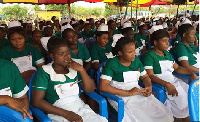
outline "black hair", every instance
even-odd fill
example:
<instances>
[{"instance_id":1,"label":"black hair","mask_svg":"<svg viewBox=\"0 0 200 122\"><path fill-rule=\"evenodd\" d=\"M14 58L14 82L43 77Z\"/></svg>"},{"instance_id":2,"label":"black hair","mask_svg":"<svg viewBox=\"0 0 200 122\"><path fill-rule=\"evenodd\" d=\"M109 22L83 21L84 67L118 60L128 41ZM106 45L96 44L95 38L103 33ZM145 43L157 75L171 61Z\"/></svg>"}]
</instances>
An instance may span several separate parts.
<instances>
[{"instance_id":1,"label":"black hair","mask_svg":"<svg viewBox=\"0 0 200 122\"><path fill-rule=\"evenodd\" d=\"M5 32L5 28L1 27L0 28L0 32Z\"/></svg>"},{"instance_id":2,"label":"black hair","mask_svg":"<svg viewBox=\"0 0 200 122\"><path fill-rule=\"evenodd\" d=\"M68 33L70 31L74 31L74 32L76 31L70 28L68 28L66 29L62 32L62 37L64 38L67 32Z\"/></svg>"},{"instance_id":3,"label":"black hair","mask_svg":"<svg viewBox=\"0 0 200 122\"><path fill-rule=\"evenodd\" d=\"M109 20L107 23L107 24L109 27L111 23L116 21L112 20Z\"/></svg>"},{"instance_id":4,"label":"black hair","mask_svg":"<svg viewBox=\"0 0 200 122\"><path fill-rule=\"evenodd\" d=\"M48 26L47 25L44 29L44 33L48 27L49 28L53 30L52 27Z\"/></svg>"},{"instance_id":5,"label":"black hair","mask_svg":"<svg viewBox=\"0 0 200 122\"><path fill-rule=\"evenodd\" d=\"M53 53L57 48L63 45L64 45L68 46L67 42L62 38L56 37L52 37L48 40L47 47L49 53Z\"/></svg>"},{"instance_id":6,"label":"black hair","mask_svg":"<svg viewBox=\"0 0 200 122\"><path fill-rule=\"evenodd\" d=\"M169 34L167 30L165 29L161 29L159 30L158 30L154 32L150 35L151 45L154 45L154 40L158 41L160 39L164 37L168 37L169 39Z\"/></svg>"},{"instance_id":7,"label":"black hair","mask_svg":"<svg viewBox=\"0 0 200 122\"><path fill-rule=\"evenodd\" d=\"M27 36L24 28L20 26L16 27L12 27L8 29L8 37L9 41L12 34L17 33L24 36L25 40L27 39Z\"/></svg>"},{"instance_id":8,"label":"black hair","mask_svg":"<svg viewBox=\"0 0 200 122\"><path fill-rule=\"evenodd\" d=\"M80 25L77 23L73 24L72 25L73 29L74 28Z\"/></svg>"},{"instance_id":9,"label":"black hair","mask_svg":"<svg viewBox=\"0 0 200 122\"><path fill-rule=\"evenodd\" d=\"M36 31L37 32L38 31L42 33L43 32L39 30L36 30L32 31L32 38Z\"/></svg>"},{"instance_id":10,"label":"black hair","mask_svg":"<svg viewBox=\"0 0 200 122\"><path fill-rule=\"evenodd\" d=\"M137 28L140 30L145 27L145 24L140 26Z\"/></svg>"},{"instance_id":11,"label":"black hair","mask_svg":"<svg viewBox=\"0 0 200 122\"><path fill-rule=\"evenodd\" d=\"M193 27L191 24L184 24L178 27L178 34L181 36L179 37L183 37L183 34L189 31L189 29Z\"/></svg>"},{"instance_id":12,"label":"black hair","mask_svg":"<svg viewBox=\"0 0 200 122\"><path fill-rule=\"evenodd\" d=\"M196 29L196 32L200 33L199 32L199 22Z\"/></svg>"},{"instance_id":13,"label":"black hair","mask_svg":"<svg viewBox=\"0 0 200 122\"><path fill-rule=\"evenodd\" d=\"M123 35L129 31L134 29L131 27L126 27L128 28L121 29L121 31Z\"/></svg>"},{"instance_id":14,"label":"black hair","mask_svg":"<svg viewBox=\"0 0 200 122\"><path fill-rule=\"evenodd\" d=\"M122 51L125 46L126 45L130 43L133 43L133 41L126 37L121 37L117 42L115 46L115 47L112 48L112 53L114 56L118 54L119 51Z\"/></svg>"},{"instance_id":15,"label":"black hair","mask_svg":"<svg viewBox=\"0 0 200 122\"><path fill-rule=\"evenodd\" d=\"M81 20L79 20L79 24L84 24L84 22L81 18Z\"/></svg>"},{"instance_id":16,"label":"black hair","mask_svg":"<svg viewBox=\"0 0 200 122\"><path fill-rule=\"evenodd\" d=\"M108 31L96 31L95 35L98 36L100 36L104 34L108 34Z\"/></svg>"}]
</instances>

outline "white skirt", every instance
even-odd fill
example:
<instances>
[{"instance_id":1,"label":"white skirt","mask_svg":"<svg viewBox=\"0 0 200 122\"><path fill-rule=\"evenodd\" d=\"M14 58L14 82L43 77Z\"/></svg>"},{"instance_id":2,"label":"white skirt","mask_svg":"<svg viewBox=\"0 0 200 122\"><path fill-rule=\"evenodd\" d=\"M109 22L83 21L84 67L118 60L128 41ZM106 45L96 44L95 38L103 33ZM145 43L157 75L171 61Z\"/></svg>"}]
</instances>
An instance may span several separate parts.
<instances>
[{"instance_id":1,"label":"white skirt","mask_svg":"<svg viewBox=\"0 0 200 122\"><path fill-rule=\"evenodd\" d=\"M166 106L159 101L152 95L148 96L150 97L145 97L141 95L133 95L135 96L122 97L122 98L124 101L124 117L122 121L123 122L173 122L174 120L172 113L166 108ZM113 108L117 111L118 105L115 101L111 100L109 100L110 103Z\"/></svg>"},{"instance_id":2,"label":"white skirt","mask_svg":"<svg viewBox=\"0 0 200 122\"><path fill-rule=\"evenodd\" d=\"M189 116L188 100L188 91L189 85L182 81L181 79L174 77L175 81L173 84L176 88L177 90L179 89L183 89L179 91L178 92L178 101L176 102L175 100L171 99L171 96L170 99L168 95L167 94L167 99L165 103L165 104L170 111L172 112L174 117L179 118L184 118ZM182 106L186 106L183 104L187 104L187 107L180 107ZM177 103L179 104L176 104Z\"/></svg>"},{"instance_id":3,"label":"white skirt","mask_svg":"<svg viewBox=\"0 0 200 122\"><path fill-rule=\"evenodd\" d=\"M77 100L69 104L67 104L60 106L60 108L70 111L72 111L82 117L83 121L84 122L107 122L108 120L104 117L101 116L97 114L86 104L80 99L78 100ZM53 122L69 122L68 120L61 116L56 115L52 114L48 114L48 116L52 121Z\"/></svg>"}]
</instances>

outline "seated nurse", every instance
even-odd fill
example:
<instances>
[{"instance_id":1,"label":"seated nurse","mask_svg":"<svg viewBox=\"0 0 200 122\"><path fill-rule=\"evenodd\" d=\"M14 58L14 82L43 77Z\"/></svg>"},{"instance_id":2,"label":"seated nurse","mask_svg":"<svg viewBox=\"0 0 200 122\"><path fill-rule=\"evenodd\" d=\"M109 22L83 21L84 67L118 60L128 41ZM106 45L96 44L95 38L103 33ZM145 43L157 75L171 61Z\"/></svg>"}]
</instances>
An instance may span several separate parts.
<instances>
[{"instance_id":1,"label":"seated nurse","mask_svg":"<svg viewBox=\"0 0 200 122\"><path fill-rule=\"evenodd\" d=\"M122 121L123 122L173 122L173 116L169 110L159 101L150 93L152 92L151 85L151 81L149 77L146 73L142 64L135 54L135 43L131 40L125 37L121 37L117 42L115 46L112 50L113 55L117 55L117 56L113 58L108 60L104 68L103 69L100 81L100 90L113 94L118 96L124 100L124 117ZM117 110L118 106L118 105L115 101L109 100L109 102L114 109ZM144 83L145 87L144 89L139 86L138 84L138 80L140 80Z\"/></svg>"},{"instance_id":2,"label":"seated nurse","mask_svg":"<svg viewBox=\"0 0 200 122\"><path fill-rule=\"evenodd\" d=\"M13 63L9 61L2 59L0 59L0 106L3 105L20 112L22 113L24 119L26 119L26 115L27 116L31 119L33 118L29 112L29 102L27 94L28 89L29 89L25 82L24 81L16 65ZM1 120L2 122L2 119Z\"/></svg>"},{"instance_id":3,"label":"seated nurse","mask_svg":"<svg viewBox=\"0 0 200 122\"><path fill-rule=\"evenodd\" d=\"M187 95L188 89L188 84L187 84L180 79L176 78L172 73L174 70L178 73L182 74L191 75L191 80L197 79L197 76L192 72L180 66L176 63L174 62L172 57L170 53L167 51L169 46L169 34L166 29L163 29L163 27L159 25L155 26L153 26L150 30L152 43L154 46L154 48L143 55L141 59L145 69L150 77L152 82L159 84L166 87L167 93L167 99L165 103L165 104L168 108L173 114L174 117L178 118L182 118L183 121L189 121L189 112L187 99L188 93Z\"/></svg>"},{"instance_id":4,"label":"seated nurse","mask_svg":"<svg viewBox=\"0 0 200 122\"><path fill-rule=\"evenodd\" d=\"M181 41L174 47L173 52L172 50L176 62L181 66L189 70L194 72L198 72L199 74L199 69L200 61L199 57L200 57L199 53L197 49L198 41L197 43L196 31L194 27L190 24L191 22L187 19L181 23L183 24L178 27L178 32L181 37Z\"/></svg>"},{"instance_id":5,"label":"seated nurse","mask_svg":"<svg viewBox=\"0 0 200 122\"><path fill-rule=\"evenodd\" d=\"M83 66L75 62L71 59L70 52L67 42L63 38L53 37L49 39L47 46L49 54L53 61L53 63L50 63L41 67L38 71L35 78L33 80L32 87L33 89L31 101L32 105L42 110L47 113L50 119L54 122L107 122L106 118L103 117L97 114L86 104L79 98L79 86L80 84L85 91L90 93L94 91L94 83L92 79L88 76L86 71Z\"/></svg>"},{"instance_id":6,"label":"seated nurse","mask_svg":"<svg viewBox=\"0 0 200 122\"><path fill-rule=\"evenodd\" d=\"M9 23L8 38L11 44L11 45L5 47L0 50L0 57L7 60L11 61L15 63L19 69L19 70L22 75L22 76L26 82L27 83L28 83L32 75L35 71L35 70L43 65L44 65L44 60L41 54L37 48L30 46L32 45L28 45L24 42L26 42L27 36L24 29L21 27L21 23L20 23L17 21L13 21Z\"/></svg>"}]
</instances>

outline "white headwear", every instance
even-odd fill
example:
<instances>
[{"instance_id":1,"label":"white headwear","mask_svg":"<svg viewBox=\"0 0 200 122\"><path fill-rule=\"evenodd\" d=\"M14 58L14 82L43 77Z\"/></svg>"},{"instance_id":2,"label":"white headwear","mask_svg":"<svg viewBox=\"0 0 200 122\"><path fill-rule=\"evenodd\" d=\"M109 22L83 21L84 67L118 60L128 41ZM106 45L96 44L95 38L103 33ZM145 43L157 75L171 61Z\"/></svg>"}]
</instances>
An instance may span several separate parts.
<instances>
[{"instance_id":1,"label":"white headwear","mask_svg":"<svg viewBox=\"0 0 200 122\"><path fill-rule=\"evenodd\" d=\"M62 24L67 22L68 24L70 21L70 19L62 19L59 24L62 26Z\"/></svg>"},{"instance_id":2,"label":"white headwear","mask_svg":"<svg viewBox=\"0 0 200 122\"><path fill-rule=\"evenodd\" d=\"M122 29L129 28L127 27L132 27L132 23L131 22L127 22L123 24Z\"/></svg>"},{"instance_id":3,"label":"white headwear","mask_svg":"<svg viewBox=\"0 0 200 122\"><path fill-rule=\"evenodd\" d=\"M142 22L138 25L140 26L145 25L145 24L146 23Z\"/></svg>"},{"instance_id":4,"label":"white headwear","mask_svg":"<svg viewBox=\"0 0 200 122\"><path fill-rule=\"evenodd\" d=\"M28 21L25 23L29 24L32 24L32 21Z\"/></svg>"},{"instance_id":5,"label":"white headwear","mask_svg":"<svg viewBox=\"0 0 200 122\"><path fill-rule=\"evenodd\" d=\"M108 25L104 24L102 24L98 27L97 31L108 31Z\"/></svg>"},{"instance_id":6,"label":"white headwear","mask_svg":"<svg viewBox=\"0 0 200 122\"><path fill-rule=\"evenodd\" d=\"M181 16L179 26L183 25L184 24L191 24L192 26L192 23L188 18L182 17Z\"/></svg>"},{"instance_id":7,"label":"white headwear","mask_svg":"<svg viewBox=\"0 0 200 122\"><path fill-rule=\"evenodd\" d=\"M41 40L41 43L45 50L48 51L47 46L48 40L52 37L43 37L39 40Z\"/></svg>"},{"instance_id":8,"label":"white headwear","mask_svg":"<svg viewBox=\"0 0 200 122\"><path fill-rule=\"evenodd\" d=\"M114 47L115 47L116 44L118 40L122 37L125 37L121 34L116 34L114 35L113 36L113 42L111 46Z\"/></svg>"},{"instance_id":9,"label":"white headwear","mask_svg":"<svg viewBox=\"0 0 200 122\"><path fill-rule=\"evenodd\" d=\"M151 26L153 27L149 30L150 34L151 34L156 31L164 28L163 27L162 25L154 25L156 26Z\"/></svg>"},{"instance_id":10,"label":"white headwear","mask_svg":"<svg viewBox=\"0 0 200 122\"><path fill-rule=\"evenodd\" d=\"M130 20L126 19L122 19L121 21L121 25L122 25Z\"/></svg>"},{"instance_id":11,"label":"white headwear","mask_svg":"<svg viewBox=\"0 0 200 122\"><path fill-rule=\"evenodd\" d=\"M85 21L85 24L89 24L89 21Z\"/></svg>"},{"instance_id":12,"label":"white headwear","mask_svg":"<svg viewBox=\"0 0 200 122\"><path fill-rule=\"evenodd\" d=\"M166 22L165 21L162 25L164 29L167 28L168 28L168 26Z\"/></svg>"},{"instance_id":13,"label":"white headwear","mask_svg":"<svg viewBox=\"0 0 200 122\"><path fill-rule=\"evenodd\" d=\"M178 29L178 28L180 21L177 21L177 23L175 25L176 28Z\"/></svg>"},{"instance_id":14,"label":"white headwear","mask_svg":"<svg viewBox=\"0 0 200 122\"><path fill-rule=\"evenodd\" d=\"M21 26L21 23L18 21L12 21L8 23L8 28Z\"/></svg>"},{"instance_id":15,"label":"white headwear","mask_svg":"<svg viewBox=\"0 0 200 122\"><path fill-rule=\"evenodd\" d=\"M42 31L44 31L44 28L47 27L52 27L49 25L45 26L43 26Z\"/></svg>"},{"instance_id":16,"label":"white headwear","mask_svg":"<svg viewBox=\"0 0 200 122\"><path fill-rule=\"evenodd\" d=\"M72 25L77 23L77 21L71 21L71 23Z\"/></svg>"},{"instance_id":17,"label":"white headwear","mask_svg":"<svg viewBox=\"0 0 200 122\"><path fill-rule=\"evenodd\" d=\"M107 23L109 20L113 20L113 18L112 17L108 17L107 19Z\"/></svg>"},{"instance_id":18,"label":"white headwear","mask_svg":"<svg viewBox=\"0 0 200 122\"><path fill-rule=\"evenodd\" d=\"M70 28L74 30L72 26L68 23L67 25L63 26L61 26L61 34L65 29Z\"/></svg>"}]
</instances>

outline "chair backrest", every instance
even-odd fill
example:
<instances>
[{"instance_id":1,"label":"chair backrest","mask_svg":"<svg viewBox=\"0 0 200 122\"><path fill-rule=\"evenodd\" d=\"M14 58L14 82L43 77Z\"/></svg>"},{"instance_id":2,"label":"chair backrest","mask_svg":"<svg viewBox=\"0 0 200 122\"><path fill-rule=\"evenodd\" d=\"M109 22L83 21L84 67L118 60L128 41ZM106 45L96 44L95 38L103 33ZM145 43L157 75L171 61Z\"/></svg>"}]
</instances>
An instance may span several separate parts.
<instances>
[{"instance_id":1,"label":"chair backrest","mask_svg":"<svg viewBox=\"0 0 200 122\"><path fill-rule=\"evenodd\" d=\"M105 61L101 63L100 67L98 68L97 75L97 88L99 91L99 86L101 73L102 69L105 65L105 64L108 60L109 59L105 60Z\"/></svg>"},{"instance_id":2,"label":"chair backrest","mask_svg":"<svg viewBox=\"0 0 200 122\"><path fill-rule=\"evenodd\" d=\"M33 79L36 75L38 70L36 71L35 72L32 76L30 80L28 85L29 89L28 94L29 101L30 101L32 93L32 81Z\"/></svg>"},{"instance_id":3,"label":"chair backrest","mask_svg":"<svg viewBox=\"0 0 200 122\"><path fill-rule=\"evenodd\" d=\"M200 117L199 108L199 101L200 103L199 98L199 89L200 85L199 87L200 82L199 79L195 79L197 80L192 81L189 86L188 95L188 102L189 110L190 120L193 121L200 121L199 115Z\"/></svg>"}]
</instances>

